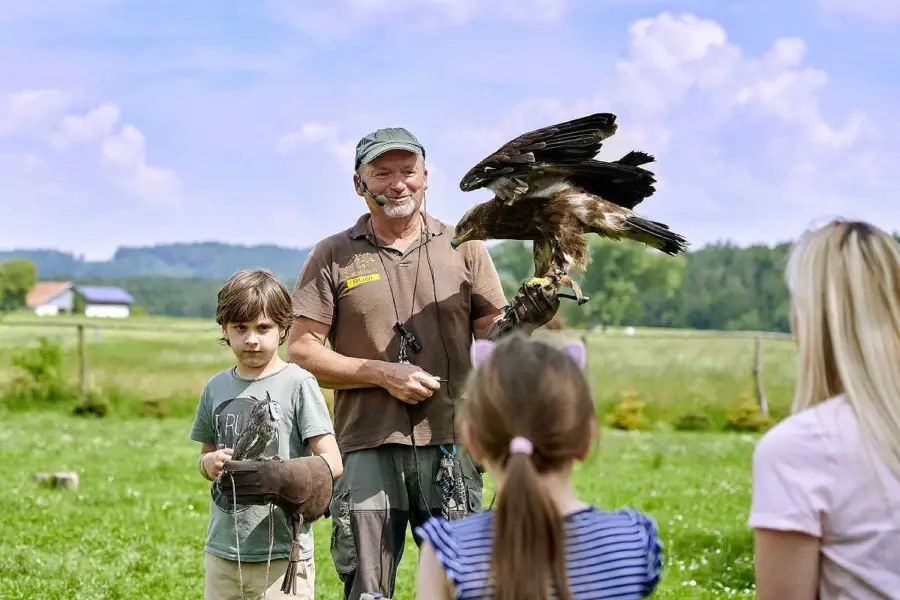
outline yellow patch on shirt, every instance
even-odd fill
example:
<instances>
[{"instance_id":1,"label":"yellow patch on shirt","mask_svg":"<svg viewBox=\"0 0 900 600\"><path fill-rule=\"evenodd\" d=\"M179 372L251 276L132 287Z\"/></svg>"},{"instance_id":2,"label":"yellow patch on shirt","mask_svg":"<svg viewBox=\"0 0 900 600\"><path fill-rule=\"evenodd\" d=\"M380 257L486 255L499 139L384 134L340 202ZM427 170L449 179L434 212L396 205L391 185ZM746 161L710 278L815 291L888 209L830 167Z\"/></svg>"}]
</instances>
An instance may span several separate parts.
<instances>
[{"instance_id":1,"label":"yellow patch on shirt","mask_svg":"<svg viewBox=\"0 0 900 600\"><path fill-rule=\"evenodd\" d=\"M352 288L354 286L382 279L379 273L374 273L372 274L364 275L360 276L347 280L346 284L348 288Z\"/></svg>"}]
</instances>

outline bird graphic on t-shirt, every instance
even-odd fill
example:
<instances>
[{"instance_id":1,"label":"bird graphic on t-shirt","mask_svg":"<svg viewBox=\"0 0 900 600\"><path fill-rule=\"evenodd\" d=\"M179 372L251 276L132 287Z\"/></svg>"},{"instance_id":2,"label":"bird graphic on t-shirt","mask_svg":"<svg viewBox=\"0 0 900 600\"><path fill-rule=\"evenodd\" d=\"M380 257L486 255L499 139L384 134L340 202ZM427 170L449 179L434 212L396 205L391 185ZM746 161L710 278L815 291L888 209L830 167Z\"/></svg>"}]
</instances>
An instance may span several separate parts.
<instances>
[{"instance_id":1,"label":"bird graphic on t-shirt","mask_svg":"<svg viewBox=\"0 0 900 600\"><path fill-rule=\"evenodd\" d=\"M277 424L282 415L280 405L272 399L267 391L265 400L261 400L251 397L256 402L252 408L248 419L235 443L231 460L254 460L262 457L269 445L277 434Z\"/></svg>"}]
</instances>

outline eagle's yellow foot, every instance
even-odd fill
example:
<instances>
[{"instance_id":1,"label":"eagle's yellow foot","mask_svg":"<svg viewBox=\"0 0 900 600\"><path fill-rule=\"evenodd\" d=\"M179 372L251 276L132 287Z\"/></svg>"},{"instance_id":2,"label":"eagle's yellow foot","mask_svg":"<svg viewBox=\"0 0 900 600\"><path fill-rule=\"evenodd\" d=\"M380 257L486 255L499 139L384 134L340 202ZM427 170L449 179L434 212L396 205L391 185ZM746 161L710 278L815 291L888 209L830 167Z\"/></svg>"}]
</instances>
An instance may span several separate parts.
<instances>
[{"instance_id":1,"label":"eagle's yellow foot","mask_svg":"<svg viewBox=\"0 0 900 600\"><path fill-rule=\"evenodd\" d=\"M524 285L531 286L541 286L550 285L554 282L548 277L533 277L526 281Z\"/></svg>"}]
</instances>

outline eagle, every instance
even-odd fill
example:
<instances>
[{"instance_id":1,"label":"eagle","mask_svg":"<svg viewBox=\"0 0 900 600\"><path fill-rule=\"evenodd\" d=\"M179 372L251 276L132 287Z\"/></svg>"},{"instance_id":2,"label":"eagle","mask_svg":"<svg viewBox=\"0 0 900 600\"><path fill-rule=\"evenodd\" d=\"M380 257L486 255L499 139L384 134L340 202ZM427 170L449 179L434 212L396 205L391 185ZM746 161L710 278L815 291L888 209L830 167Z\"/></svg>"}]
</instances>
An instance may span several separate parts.
<instances>
[{"instance_id":1,"label":"eagle","mask_svg":"<svg viewBox=\"0 0 900 600\"><path fill-rule=\"evenodd\" d=\"M464 193L484 188L493 191L494 197L467 210L456 225L451 245L455 249L469 240L531 240L533 245L534 277L531 281L537 283L550 282L571 288L579 305L589 300L570 276L570 271L584 271L592 261L585 235L591 232L614 240L631 239L673 256L685 252L689 244L684 237L670 230L669 225L639 216L632 210L655 191L655 174L642 166L656 161L654 157L642 151L634 150L611 162L595 159L604 141L617 132L616 114L597 113L531 131L510 141L472 167L459 182Z\"/></svg>"}]
</instances>

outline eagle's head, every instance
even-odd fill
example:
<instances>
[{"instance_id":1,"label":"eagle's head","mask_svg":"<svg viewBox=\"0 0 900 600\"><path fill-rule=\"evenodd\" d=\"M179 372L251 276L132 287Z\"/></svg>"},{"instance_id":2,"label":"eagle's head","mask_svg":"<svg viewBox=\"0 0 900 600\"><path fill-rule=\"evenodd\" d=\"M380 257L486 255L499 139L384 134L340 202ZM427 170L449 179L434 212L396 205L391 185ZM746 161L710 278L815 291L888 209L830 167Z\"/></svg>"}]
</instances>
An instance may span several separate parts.
<instances>
[{"instance_id":1,"label":"eagle's head","mask_svg":"<svg viewBox=\"0 0 900 600\"><path fill-rule=\"evenodd\" d=\"M484 226L487 204L479 204L467 210L455 227L454 235L450 243L452 248L457 249L459 245L467 241L474 240L481 240L486 239L487 233Z\"/></svg>"}]
</instances>

